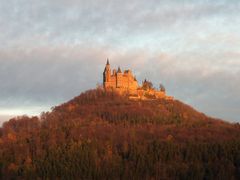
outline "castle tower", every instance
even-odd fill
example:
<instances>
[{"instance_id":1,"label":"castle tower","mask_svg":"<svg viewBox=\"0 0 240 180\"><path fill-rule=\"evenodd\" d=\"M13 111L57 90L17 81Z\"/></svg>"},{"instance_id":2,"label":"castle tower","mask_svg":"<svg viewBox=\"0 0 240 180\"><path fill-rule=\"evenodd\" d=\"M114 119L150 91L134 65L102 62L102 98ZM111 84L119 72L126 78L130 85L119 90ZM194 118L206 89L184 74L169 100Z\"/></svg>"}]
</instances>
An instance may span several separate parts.
<instances>
[{"instance_id":1,"label":"castle tower","mask_svg":"<svg viewBox=\"0 0 240 180\"><path fill-rule=\"evenodd\" d=\"M110 81L111 73L110 64L108 58L107 61L103 74L103 83L104 87L107 81L108 83Z\"/></svg>"},{"instance_id":2,"label":"castle tower","mask_svg":"<svg viewBox=\"0 0 240 180\"><path fill-rule=\"evenodd\" d=\"M116 78L116 86L117 88L121 88L123 85L123 75L121 70L119 66L117 71Z\"/></svg>"}]
</instances>

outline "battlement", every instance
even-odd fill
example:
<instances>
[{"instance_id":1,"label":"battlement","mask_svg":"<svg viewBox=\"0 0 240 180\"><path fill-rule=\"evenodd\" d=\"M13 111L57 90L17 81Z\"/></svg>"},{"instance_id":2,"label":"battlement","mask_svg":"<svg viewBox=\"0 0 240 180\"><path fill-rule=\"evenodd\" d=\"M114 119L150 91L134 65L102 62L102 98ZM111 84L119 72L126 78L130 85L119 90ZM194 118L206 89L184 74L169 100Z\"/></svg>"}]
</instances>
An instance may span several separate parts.
<instances>
[{"instance_id":1,"label":"battlement","mask_svg":"<svg viewBox=\"0 0 240 180\"><path fill-rule=\"evenodd\" d=\"M151 87L153 86L148 84L151 82L145 81L147 80L143 81L142 86L139 85L137 80L135 76L133 76L133 74L131 70L124 70L122 74L122 72L120 67L117 68L119 69L113 69L112 72L109 61L108 59L103 73L103 86L105 90L112 90L116 91L121 94L128 94L130 99L151 99L151 98L155 99L159 99L164 98L170 100L174 99L172 98L174 97L166 96L165 89L165 88L158 90L157 90Z\"/></svg>"}]
</instances>

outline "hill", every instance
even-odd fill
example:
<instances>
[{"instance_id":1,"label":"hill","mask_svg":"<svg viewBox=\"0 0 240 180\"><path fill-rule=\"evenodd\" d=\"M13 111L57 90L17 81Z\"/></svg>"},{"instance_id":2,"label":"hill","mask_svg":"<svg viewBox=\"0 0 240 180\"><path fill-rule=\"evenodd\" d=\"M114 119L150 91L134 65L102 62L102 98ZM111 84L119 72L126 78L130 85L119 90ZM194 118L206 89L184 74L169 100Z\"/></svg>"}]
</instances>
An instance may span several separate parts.
<instances>
[{"instance_id":1,"label":"hill","mask_svg":"<svg viewBox=\"0 0 240 180\"><path fill-rule=\"evenodd\" d=\"M152 100L131 100L127 97L113 92L96 89L85 92L64 104L54 107L51 112L42 113L40 118L36 117L17 117L6 122L0 130L0 158L1 178L34 179L38 178L47 179L54 179L58 178L67 179L236 179L240 178L240 124L233 124L208 117L189 106L177 100L156 99Z\"/></svg>"}]
</instances>

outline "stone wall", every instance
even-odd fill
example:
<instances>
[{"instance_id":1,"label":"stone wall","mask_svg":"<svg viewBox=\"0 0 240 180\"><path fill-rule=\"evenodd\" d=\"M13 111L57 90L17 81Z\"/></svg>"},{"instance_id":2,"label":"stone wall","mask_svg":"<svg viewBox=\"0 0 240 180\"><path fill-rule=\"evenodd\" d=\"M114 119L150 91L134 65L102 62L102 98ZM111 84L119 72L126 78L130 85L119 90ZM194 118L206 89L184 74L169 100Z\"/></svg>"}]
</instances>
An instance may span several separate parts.
<instances>
[{"instance_id":1,"label":"stone wall","mask_svg":"<svg viewBox=\"0 0 240 180\"><path fill-rule=\"evenodd\" d=\"M104 80L103 84L105 88L109 88L114 89L118 88L128 90L135 90L139 87L138 83L133 76L130 70L127 70L123 72L125 73L120 72L116 72L115 68L113 71L113 73L111 73L110 65L109 64L107 68L106 66L104 73L103 72Z\"/></svg>"}]
</instances>

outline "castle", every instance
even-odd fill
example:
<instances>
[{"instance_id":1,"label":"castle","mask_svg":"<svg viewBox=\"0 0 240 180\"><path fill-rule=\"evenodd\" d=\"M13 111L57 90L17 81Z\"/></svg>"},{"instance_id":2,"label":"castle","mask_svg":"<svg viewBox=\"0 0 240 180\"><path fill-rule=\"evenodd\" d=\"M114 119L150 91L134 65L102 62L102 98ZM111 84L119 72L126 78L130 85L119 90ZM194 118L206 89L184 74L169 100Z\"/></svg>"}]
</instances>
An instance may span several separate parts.
<instances>
[{"instance_id":1,"label":"castle","mask_svg":"<svg viewBox=\"0 0 240 180\"><path fill-rule=\"evenodd\" d=\"M156 90L156 89L152 87L152 83L148 81L147 80L143 81L142 86L139 85L136 79L133 75L131 71L132 70L126 70L122 72L119 66L118 69L119 70L113 69L112 72L108 58L107 61L103 74L103 86L105 90L113 90L121 94L126 93L128 94L130 99L164 99L171 100L174 98L170 96L166 96L165 88L161 85L160 90Z\"/></svg>"},{"instance_id":2,"label":"castle","mask_svg":"<svg viewBox=\"0 0 240 180\"><path fill-rule=\"evenodd\" d=\"M122 74L120 67L118 67L118 70L114 69L113 70L111 74L111 72L110 63L109 65L109 60L107 60L107 63L103 73L103 84L105 88L120 89L129 91L134 90L135 90L139 87L138 84L138 83L135 77L133 77L132 72L129 70L125 70Z\"/></svg>"}]
</instances>

